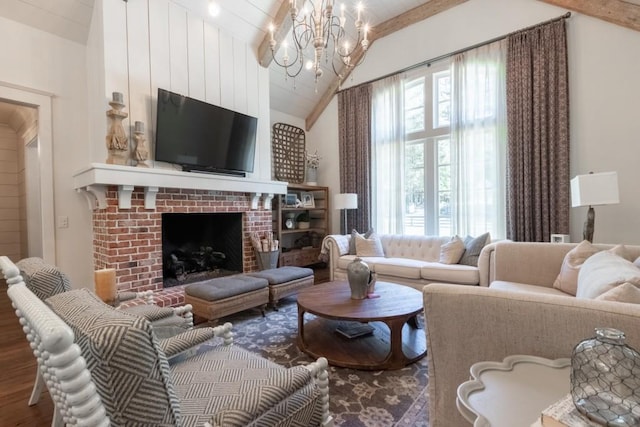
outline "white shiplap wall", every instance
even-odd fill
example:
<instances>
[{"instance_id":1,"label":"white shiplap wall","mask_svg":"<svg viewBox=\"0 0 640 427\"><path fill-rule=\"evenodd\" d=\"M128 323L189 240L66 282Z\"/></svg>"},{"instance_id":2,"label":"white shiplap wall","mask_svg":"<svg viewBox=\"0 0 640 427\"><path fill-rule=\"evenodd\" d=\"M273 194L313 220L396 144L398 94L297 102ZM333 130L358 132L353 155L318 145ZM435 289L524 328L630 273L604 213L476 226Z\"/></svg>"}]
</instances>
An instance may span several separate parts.
<instances>
[{"instance_id":1,"label":"white shiplap wall","mask_svg":"<svg viewBox=\"0 0 640 427\"><path fill-rule=\"evenodd\" d=\"M19 158L18 153L18 137L15 131L6 125L0 123L0 250L2 254L7 256L16 261L21 258L20 231L19 188L18 184L19 180L19 169L24 168L18 165Z\"/></svg>"},{"instance_id":2,"label":"white shiplap wall","mask_svg":"<svg viewBox=\"0 0 640 427\"><path fill-rule=\"evenodd\" d=\"M258 118L258 127L255 168L251 178L270 180L270 169L269 82L268 71L260 66L250 45L228 34L179 5L167 0L147 0L131 2L104 1L100 4L103 18L105 86L104 93L107 103L111 98L113 92L123 92L129 117L124 123L130 134L135 121L145 122L146 135L152 158L154 150L157 90L162 88ZM94 150L93 161L103 162L106 157L106 149L102 140L93 143L99 145L100 149ZM170 167L165 164L158 164L153 167ZM101 135L106 135L106 121ZM109 108L105 102L105 111Z\"/></svg>"}]
</instances>

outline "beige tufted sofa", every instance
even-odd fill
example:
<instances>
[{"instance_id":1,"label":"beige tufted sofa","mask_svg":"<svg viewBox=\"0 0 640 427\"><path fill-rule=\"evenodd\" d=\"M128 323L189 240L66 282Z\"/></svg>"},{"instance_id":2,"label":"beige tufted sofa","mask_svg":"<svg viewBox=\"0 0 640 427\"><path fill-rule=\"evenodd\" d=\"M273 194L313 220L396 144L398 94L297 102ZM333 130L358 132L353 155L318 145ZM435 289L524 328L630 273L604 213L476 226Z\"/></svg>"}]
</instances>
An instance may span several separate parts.
<instances>
[{"instance_id":1,"label":"beige tufted sofa","mask_svg":"<svg viewBox=\"0 0 640 427\"><path fill-rule=\"evenodd\" d=\"M425 285L433 282L472 285L478 285L480 281L479 269L473 266L456 264L444 264L439 262L441 246L449 241L451 237L396 235L379 235L385 255L384 257L361 257L377 275L377 279L407 285L420 290ZM323 250L328 252L330 273L331 280L346 280L348 264L357 257L349 254L349 247L350 235L329 235L324 239Z\"/></svg>"}]
</instances>

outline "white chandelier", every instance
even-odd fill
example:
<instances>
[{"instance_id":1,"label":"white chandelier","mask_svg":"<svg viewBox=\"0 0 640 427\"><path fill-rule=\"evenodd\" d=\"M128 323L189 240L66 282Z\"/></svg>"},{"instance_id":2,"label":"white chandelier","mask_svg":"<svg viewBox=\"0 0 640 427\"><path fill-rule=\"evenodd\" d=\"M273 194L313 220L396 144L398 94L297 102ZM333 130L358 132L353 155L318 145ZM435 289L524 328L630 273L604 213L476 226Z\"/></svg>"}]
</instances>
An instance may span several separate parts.
<instances>
[{"instance_id":1,"label":"white chandelier","mask_svg":"<svg viewBox=\"0 0 640 427\"><path fill-rule=\"evenodd\" d=\"M368 33L369 27L362 22L362 15L363 6L361 2L356 6L357 18L353 24L357 32L357 38L350 38L345 31L346 20L344 3L340 5L340 16L334 15L334 0L302 1L304 4L300 15L297 6L297 0L289 0L290 9L292 42L282 41L281 46L283 51L280 58L276 57L277 45L274 35L275 28L272 23L269 28L270 34L270 46L274 62L285 70L286 77L294 78L305 68L314 72L316 83L322 75L321 60L331 64L331 70L342 80L342 71L352 69L363 61L366 52L369 45ZM360 46L363 52L357 63L354 63L352 56ZM294 55L288 55L291 48Z\"/></svg>"}]
</instances>

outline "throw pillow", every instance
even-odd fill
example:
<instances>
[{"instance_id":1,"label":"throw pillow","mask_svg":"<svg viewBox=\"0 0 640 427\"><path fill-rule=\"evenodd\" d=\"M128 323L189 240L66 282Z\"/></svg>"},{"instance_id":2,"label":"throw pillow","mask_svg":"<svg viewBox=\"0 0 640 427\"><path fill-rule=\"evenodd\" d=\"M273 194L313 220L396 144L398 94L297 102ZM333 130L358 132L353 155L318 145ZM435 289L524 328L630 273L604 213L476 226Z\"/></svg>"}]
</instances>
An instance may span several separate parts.
<instances>
[{"instance_id":1,"label":"throw pillow","mask_svg":"<svg viewBox=\"0 0 640 427\"><path fill-rule=\"evenodd\" d=\"M619 285L627 282L640 287L640 269L627 260L608 251L601 251L588 258L581 267L578 277L578 283L576 297L581 298L589 298L593 299Z\"/></svg>"},{"instance_id":2,"label":"throw pillow","mask_svg":"<svg viewBox=\"0 0 640 427\"><path fill-rule=\"evenodd\" d=\"M635 263L633 264L640 268L640 255L637 259L636 257L636 260L632 263Z\"/></svg>"},{"instance_id":3,"label":"throw pillow","mask_svg":"<svg viewBox=\"0 0 640 427\"><path fill-rule=\"evenodd\" d=\"M553 284L554 288L575 296L577 291L578 275L581 267L588 258L598 252L599 250L595 247L587 240L584 240L572 249L565 255L560 272Z\"/></svg>"},{"instance_id":4,"label":"throw pillow","mask_svg":"<svg viewBox=\"0 0 640 427\"><path fill-rule=\"evenodd\" d=\"M488 232L474 238L468 235L464 240L465 251L459 261L458 264L464 265L477 266L479 256L483 248L489 243L490 239L490 234Z\"/></svg>"},{"instance_id":5,"label":"throw pillow","mask_svg":"<svg viewBox=\"0 0 640 427\"><path fill-rule=\"evenodd\" d=\"M439 262L445 264L457 264L460 260L465 251L465 246L463 241L459 236L455 235L451 239L450 241L442 245L440 251L440 255Z\"/></svg>"},{"instance_id":6,"label":"throw pillow","mask_svg":"<svg viewBox=\"0 0 640 427\"><path fill-rule=\"evenodd\" d=\"M355 240L356 242L355 236L358 235L366 237L364 238L369 238L374 232L373 228L372 228L367 231L364 235L357 232L357 230L353 229L351 233L351 238L349 242L349 255L356 255L356 245Z\"/></svg>"},{"instance_id":7,"label":"throw pillow","mask_svg":"<svg viewBox=\"0 0 640 427\"><path fill-rule=\"evenodd\" d=\"M633 259L626 247L626 246L622 244L619 244L614 247L610 249L607 250L629 261L633 262Z\"/></svg>"},{"instance_id":8,"label":"throw pillow","mask_svg":"<svg viewBox=\"0 0 640 427\"><path fill-rule=\"evenodd\" d=\"M621 302L631 303L636 304L640 304L640 288L630 283L626 282L622 284L617 286L602 294L595 298L597 300L601 300Z\"/></svg>"},{"instance_id":9,"label":"throw pillow","mask_svg":"<svg viewBox=\"0 0 640 427\"><path fill-rule=\"evenodd\" d=\"M383 257L385 256L381 241L375 233L372 233L368 239L358 233L355 237L356 251L356 256L367 257Z\"/></svg>"}]
</instances>

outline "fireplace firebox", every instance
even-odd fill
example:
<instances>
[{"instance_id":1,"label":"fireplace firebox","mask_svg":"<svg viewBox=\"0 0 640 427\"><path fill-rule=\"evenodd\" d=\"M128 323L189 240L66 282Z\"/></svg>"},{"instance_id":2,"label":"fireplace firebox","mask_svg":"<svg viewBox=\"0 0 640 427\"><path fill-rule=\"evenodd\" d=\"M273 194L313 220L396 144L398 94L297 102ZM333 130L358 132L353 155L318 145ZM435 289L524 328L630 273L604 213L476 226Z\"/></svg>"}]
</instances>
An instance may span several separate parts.
<instances>
[{"instance_id":1,"label":"fireplace firebox","mask_svg":"<svg viewBox=\"0 0 640 427\"><path fill-rule=\"evenodd\" d=\"M233 274L242 273L243 267L242 213L162 213L162 239L163 285L166 288Z\"/></svg>"}]
</instances>

